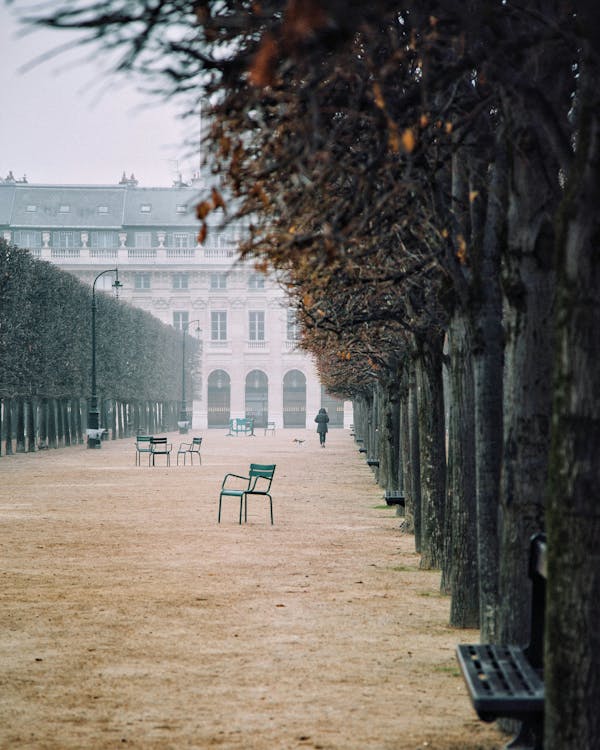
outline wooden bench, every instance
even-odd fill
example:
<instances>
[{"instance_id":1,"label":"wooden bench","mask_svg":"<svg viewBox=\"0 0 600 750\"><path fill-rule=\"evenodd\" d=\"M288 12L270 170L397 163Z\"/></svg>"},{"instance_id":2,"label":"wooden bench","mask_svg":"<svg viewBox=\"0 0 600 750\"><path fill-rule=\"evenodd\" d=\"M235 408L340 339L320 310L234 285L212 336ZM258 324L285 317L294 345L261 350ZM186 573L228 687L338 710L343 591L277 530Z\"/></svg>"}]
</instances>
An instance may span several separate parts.
<instances>
[{"instance_id":1,"label":"wooden bench","mask_svg":"<svg viewBox=\"0 0 600 750\"><path fill-rule=\"evenodd\" d=\"M511 718L522 722L520 733L507 747L530 748L534 750L541 750L543 746L544 689L543 670L543 659L546 580L547 576L546 541L544 534L537 534L532 539L530 545L529 574L532 583L530 640L526 648L510 644L461 644L457 646L457 658L469 691L472 703L480 719L489 722L499 718Z\"/></svg>"},{"instance_id":2,"label":"wooden bench","mask_svg":"<svg viewBox=\"0 0 600 750\"><path fill-rule=\"evenodd\" d=\"M166 465L170 467L170 455L172 448L172 444L168 442L166 437L151 437L150 440L152 466L155 466L155 457L158 455L166 455Z\"/></svg>"},{"instance_id":3,"label":"wooden bench","mask_svg":"<svg viewBox=\"0 0 600 750\"><path fill-rule=\"evenodd\" d=\"M379 466L379 460L375 459L367 459L366 463L369 467L374 468L378 468Z\"/></svg>"},{"instance_id":4,"label":"wooden bench","mask_svg":"<svg viewBox=\"0 0 600 750\"><path fill-rule=\"evenodd\" d=\"M193 465L193 459L194 455L198 455L199 463L202 464L200 450L202 442L202 437L194 437L191 443L185 442L180 443L177 453L177 465L179 465L179 459L180 455L183 455L184 466L186 462L187 455L190 455L191 464Z\"/></svg>"},{"instance_id":5,"label":"wooden bench","mask_svg":"<svg viewBox=\"0 0 600 750\"><path fill-rule=\"evenodd\" d=\"M150 464L152 450L151 449L151 436L147 435L136 435L136 441L135 446L136 450L135 461L136 465L141 465L141 454L148 454L148 463Z\"/></svg>"},{"instance_id":6,"label":"wooden bench","mask_svg":"<svg viewBox=\"0 0 600 750\"><path fill-rule=\"evenodd\" d=\"M228 436L236 435L242 433L247 435L254 436L254 419L250 418L234 418L229 420L229 431Z\"/></svg>"}]
</instances>

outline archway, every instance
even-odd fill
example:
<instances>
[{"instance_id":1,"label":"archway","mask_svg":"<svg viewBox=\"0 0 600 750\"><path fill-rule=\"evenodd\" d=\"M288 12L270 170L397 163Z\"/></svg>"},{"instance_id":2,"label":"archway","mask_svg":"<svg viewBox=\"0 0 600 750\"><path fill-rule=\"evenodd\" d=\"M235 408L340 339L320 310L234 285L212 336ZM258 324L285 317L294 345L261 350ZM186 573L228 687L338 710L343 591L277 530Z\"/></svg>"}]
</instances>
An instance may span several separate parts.
<instances>
[{"instance_id":1,"label":"archway","mask_svg":"<svg viewBox=\"0 0 600 750\"><path fill-rule=\"evenodd\" d=\"M326 409L329 417L329 428L343 428L344 424L344 401L328 394L324 387L321 385L321 406Z\"/></svg>"},{"instance_id":2,"label":"archway","mask_svg":"<svg viewBox=\"0 0 600 750\"><path fill-rule=\"evenodd\" d=\"M216 370L209 374L207 386L208 391L207 396L208 412L207 416L209 428L219 428L228 427L230 418L230 399L231 387L229 375L223 370Z\"/></svg>"},{"instance_id":3,"label":"archway","mask_svg":"<svg viewBox=\"0 0 600 750\"><path fill-rule=\"evenodd\" d=\"M283 377L283 427L306 428L306 377L300 370L291 370Z\"/></svg>"},{"instance_id":4,"label":"archway","mask_svg":"<svg viewBox=\"0 0 600 750\"><path fill-rule=\"evenodd\" d=\"M246 375L245 390L245 414L246 418L253 418L255 427L265 427L268 420L268 379L265 373L259 370L253 370Z\"/></svg>"}]
</instances>

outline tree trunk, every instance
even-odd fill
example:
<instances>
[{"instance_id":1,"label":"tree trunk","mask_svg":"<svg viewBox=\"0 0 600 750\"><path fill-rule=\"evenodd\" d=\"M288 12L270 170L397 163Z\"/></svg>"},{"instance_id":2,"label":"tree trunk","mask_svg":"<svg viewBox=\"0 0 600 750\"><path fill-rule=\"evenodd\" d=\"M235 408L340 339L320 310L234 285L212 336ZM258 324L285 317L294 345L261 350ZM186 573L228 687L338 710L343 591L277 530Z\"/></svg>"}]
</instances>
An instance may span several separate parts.
<instances>
[{"instance_id":1,"label":"tree trunk","mask_svg":"<svg viewBox=\"0 0 600 750\"><path fill-rule=\"evenodd\" d=\"M501 642L522 643L527 641L529 630L529 587L523 583L527 579L529 540L532 534L545 528L544 512L548 467L551 403L551 378L553 343L554 275L551 263L554 247L553 217L555 206L555 189L547 180L548 160L541 155L535 133L528 129L520 132L514 152L510 185L508 224L509 233L504 276L506 339L504 381L504 444L501 491L500 558L498 638Z\"/></svg>"},{"instance_id":2,"label":"tree trunk","mask_svg":"<svg viewBox=\"0 0 600 750\"><path fill-rule=\"evenodd\" d=\"M417 552L421 553L422 543L421 485L419 419L419 398L416 379L416 369L413 361L409 377L408 413L409 441L409 460L407 464L407 470L410 474L406 498L406 509L408 520L412 516L415 540L415 548Z\"/></svg>"},{"instance_id":3,"label":"tree trunk","mask_svg":"<svg viewBox=\"0 0 600 750\"><path fill-rule=\"evenodd\" d=\"M597 41L600 36L600 12L597 5L589 6L581 22L590 30L589 47L584 47L585 58L579 72L577 147L577 159L569 179L559 236L556 368L550 491L547 515L548 533L548 580L545 659L546 700L545 723L545 747L549 750L593 750L600 747L600 475L600 260L599 252L600 222L600 95L598 87L600 64L597 55Z\"/></svg>"},{"instance_id":4,"label":"tree trunk","mask_svg":"<svg viewBox=\"0 0 600 750\"><path fill-rule=\"evenodd\" d=\"M480 628L482 642L495 642L498 599L499 559L498 522L503 430L503 360L504 332L502 322L502 295L500 281L501 253L506 237L507 181L507 156L503 133L498 132L496 142L496 155L491 170L485 221L480 256L475 268L473 303L473 361L475 405L477 534L478 549Z\"/></svg>"},{"instance_id":5,"label":"tree trunk","mask_svg":"<svg viewBox=\"0 0 600 750\"><path fill-rule=\"evenodd\" d=\"M443 334L433 332L426 343L422 342L420 354L416 363L416 370L419 399L419 436L421 479L421 569L441 568L443 553L443 529L445 505L445 481L446 465L442 369L443 349Z\"/></svg>"},{"instance_id":6,"label":"tree trunk","mask_svg":"<svg viewBox=\"0 0 600 750\"><path fill-rule=\"evenodd\" d=\"M474 628L479 627L479 586L477 562L477 532L475 468L474 394L471 343L463 313L457 309L451 321L448 336L450 363L450 400L448 476L448 507L446 511L448 534L449 563L448 576L451 594L450 625L457 627Z\"/></svg>"}]
</instances>

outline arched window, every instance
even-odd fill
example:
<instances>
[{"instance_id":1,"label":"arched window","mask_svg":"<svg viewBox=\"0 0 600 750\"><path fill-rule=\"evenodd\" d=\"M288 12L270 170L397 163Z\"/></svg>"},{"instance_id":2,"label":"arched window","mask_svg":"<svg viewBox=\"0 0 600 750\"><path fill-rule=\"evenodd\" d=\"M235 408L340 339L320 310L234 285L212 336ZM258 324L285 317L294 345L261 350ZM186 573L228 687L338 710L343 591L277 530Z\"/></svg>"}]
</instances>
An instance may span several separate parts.
<instances>
[{"instance_id":1,"label":"arched window","mask_svg":"<svg viewBox=\"0 0 600 750\"><path fill-rule=\"evenodd\" d=\"M246 418L253 418L255 427L265 427L268 420L268 379L265 373L260 370L253 370L246 375L245 390L245 414Z\"/></svg>"},{"instance_id":2,"label":"arched window","mask_svg":"<svg viewBox=\"0 0 600 750\"><path fill-rule=\"evenodd\" d=\"M283 421L284 427L306 428L306 377L300 370L292 370L285 374L283 381Z\"/></svg>"},{"instance_id":3,"label":"arched window","mask_svg":"<svg viewBox=\"0 0 600 750\"><path fill-rule=\"evenodd\" d=\"M229 375L223 370L215 370L209 374L207 385L208 391L207 395L208 423L209 428L219 428L228 427L230 416L230 399L231 387Z\"/></svg>"}]
</instances>

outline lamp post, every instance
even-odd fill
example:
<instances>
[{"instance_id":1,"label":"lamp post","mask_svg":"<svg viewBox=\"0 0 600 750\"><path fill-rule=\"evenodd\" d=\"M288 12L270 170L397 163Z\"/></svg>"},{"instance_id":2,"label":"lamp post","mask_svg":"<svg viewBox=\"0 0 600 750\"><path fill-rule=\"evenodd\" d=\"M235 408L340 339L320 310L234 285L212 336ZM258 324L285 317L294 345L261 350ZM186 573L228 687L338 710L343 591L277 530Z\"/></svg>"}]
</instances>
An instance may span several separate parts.
<instances>
[{"instance_id":1,"label":"lamp post","mask_svg":"<svg viewBox=\"0 0 600 750\"><path fill-rule=\"evenodd\" d=\"M182 374L181 405L178 424L180 434L186 434L190 425L190 421L187 408L186 395L186 359L185 355L186 345L186 336L189 326L194 323L199 324L200 320L194 320L182 324ZM199 332L201 331L200 327L197 327L196 331Z\"/></svg>"},{"instance_id":2,"label":"lamp post","mask_svg":"<svg viewBox=\"0 0 600 750\"><path fill-rule=\"evenodd\" d=\"M119 282L117 268L103 270L95 278L92 285L92 356L91 379L91 392L90 405L88 414L87 437L87 445L88 449L101 448L101 438L102 430L100 429L98 403L96 373L96 315L97 307L95 290L98 279L102 276L108 273L115 273L115 280L112 285L118 293L118 289L123 285Z\"/></svg>"}]
</instances>

